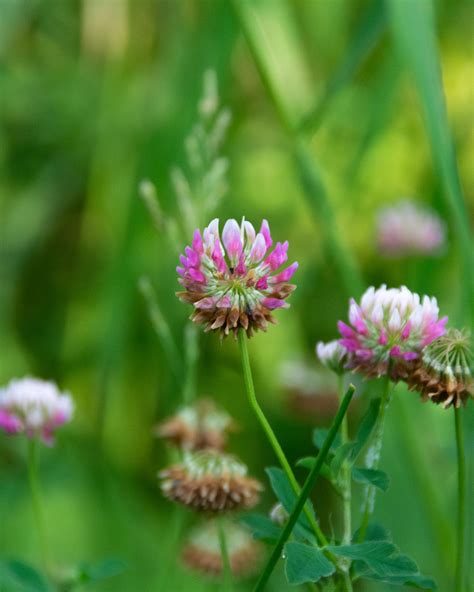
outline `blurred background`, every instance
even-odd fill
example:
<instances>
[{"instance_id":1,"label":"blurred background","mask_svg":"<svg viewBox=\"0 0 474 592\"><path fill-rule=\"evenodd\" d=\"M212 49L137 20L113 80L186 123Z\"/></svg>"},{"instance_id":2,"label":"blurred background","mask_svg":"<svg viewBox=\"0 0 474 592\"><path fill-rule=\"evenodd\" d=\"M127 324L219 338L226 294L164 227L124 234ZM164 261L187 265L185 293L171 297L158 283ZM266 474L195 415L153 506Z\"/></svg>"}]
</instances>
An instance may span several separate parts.
<instances>
[{"instance_id":1,"label":"blurred background","mask_svg":"<svg viewBox=\"0 0 474 592\"><path fill-rule=\"evenodd\" d=\"M54 380L74 396L77 414L54 448L41 450L41 469L49 536L56 563L64 567L116 556L128 564L125 573L88 589L124 592L170 590L211 590L219 587L182 569L174 545L172 508L159 491L155 473L170 460L165 444L152 438L152 426L182 403L182 390L154 328L138 283L146 275L156 292L156 303L181 352L189 309L175 298L177 253L163 229L157 229L138 190L143 178L153 181L163 214L176 222L176 237L181 249L191 240L170 173L176 165L189 170L185 140L198 118L205 71L215 71L220 105L233 115L220 153L228 165L222 197L207 220L197 197L196 216L202 226L212 218L246 217L256 225L268 218L274 240L290 240L289 258L300 263L290 310L276 312L279 324L249 342L258 396L291 460L312 454L311 430L331 422L325 400L303 419L291 402L280 368L290 361L316 367L315 342L336 338L336 320L346 317L348 297L358 297L367 286L385 283L437 296L442 310L460 324L468 325L469 288L465 273L466 243L459 239L459 223L451 212L441 160L452 139L436 137L437 103L422 75L439 59L430 43L435 26L450 128L467 205L468 218L472 223L474 178L473 85L473 4L467 0L435 2L435 22L430 20L429 2L417 0L426 23L414 48L406 38L418 25L416 15L402 26L404 1L262 0L254 3L217 0L50 0L0 0L0 192L1 216L0 385L26 374ZM456 502L455 446L452 414L420 400L399 385L388 421L383 467L393 478L388 492L379 496L376 519L387 525L400 549L416 559L423 573L436 577L441 591L451 590ZM233 415L242 429L231 437L230 447L266 485L260 509L270 509L274 499L262 469L276 461L247 405L236 342L199 331L199 357L195 382L196 394L212 397ZM38 563L36 537L26 482L24 441L0 437L0 554ZM437 253L384 257L376 233L378 209L408 198L434 210L446 224L446 240ZM339 523L338 503L323 481L313 496L324 527ZM272 590L288 590L281 569L272 580ZM381 584L357 590L390 590ZM194 517L187 516L182 538Z\"/></svg>"}]
</instances>

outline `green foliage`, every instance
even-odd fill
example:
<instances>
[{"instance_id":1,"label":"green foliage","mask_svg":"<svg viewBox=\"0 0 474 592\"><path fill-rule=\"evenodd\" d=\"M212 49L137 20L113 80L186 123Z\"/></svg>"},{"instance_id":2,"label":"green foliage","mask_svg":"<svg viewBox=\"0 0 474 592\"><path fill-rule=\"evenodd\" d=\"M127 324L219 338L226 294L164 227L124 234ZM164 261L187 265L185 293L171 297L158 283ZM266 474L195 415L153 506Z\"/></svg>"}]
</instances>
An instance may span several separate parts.
<instances>
[{"instance_id":1,"label":"green foliage","mask_svg":"<svg viewBox=\"0 0 474 592\"><path fill-rule=\"evenodd\" d=\"M290 514L295 505L297 498L283 470L275 467L265 468L265 470L270 480L271 486L277 498L287 512ZM313 540L312 528L304 512L301 512L294 532L304 539L309 540ZM309 499L305 505L314 516L314 509Z\"/></svg>"},{"instance_id":2,"label":"green foliage","mask_svg":"<svg viewBox=\"0 0 474 592\"><path fill-rule=\"evenodd\" d=\"M80 566L77 578L77 583L74 588L96 583L119 575L126 570L127 566L122 560L114 558L108 558L96 564L84 564Z\"/></svg>"},{"instance_id":3,"label":"green foliage","mask_svg":"<svg viewBox=\"0 0 474 592\"><path fill-rule=\"evenodd\" d=\"M7 561L0 561L0 583L2 592L53 592L43 575L33 567L22 561L16 560L11 560Z\"/></svg>"},{"instance_id":4,"label":"green foliage","mask_svg":"<svg viewBox=\"0 0 474 592\"><path fill-rule=\"evenodd\" d=\"M374 540L358 544L334 546L327 547L334 554L355 561L355 572L357 576L395 584L403 584L414 583L421 587L434 588L434 582L420 574L418 567L414 561L407 556L399 553L398 549L393 543L382 540Z\"/></svg>"},{"instance_id":5,"label":"green foliage","mask_svg":"<svg viewBox=\"0 0 474 592\"><path fill-rule=\"evenodd\" d=\"M335 571L334 565L324 556L323 552L313 546L306 545L298 542L288 542L285 546L284 550L285 562L285 572L288 582L293 585L302 584L308 582L317 582L321 579L332 575Z\"/></svg>"},{"instance_id":6,"label":"green foliage","mask_svg":"<svg viewBox=\"0 0 474 592\"><path fill-rule=\"evenodd\" d=\"M250 529L254 538L262 540L268 543L275 543L280 536L281 530L269 517L263 514L255 513L249 513L240 517L240 521Z\"/></svg>"},{"instance_id":7,"label":"green foliage","mask_svg":"<svg viewBox=\"0 0 474 592\"><path fill-rule=\"evenodd\" d=\"M372 485L383 491L387 491L389 486L390 480L389 476L383 471L378 469L359 468L355 467L352 470L352 477L356 482L368 485Z\"/></svg>"},{"instance_id":8,"label":"green foliage","mask_svg":"<svg viewBox=\"0 0 474 592\"><path fill-rule=\"evenodd\" d=\"M351 454L351 461L355 462L369 440L373 432L377 419L380 407L381 399L379 398L372 398L370 401L366 412L362 418L357 431L355 441L355 445Z\"/></svg>"}]
</instances>

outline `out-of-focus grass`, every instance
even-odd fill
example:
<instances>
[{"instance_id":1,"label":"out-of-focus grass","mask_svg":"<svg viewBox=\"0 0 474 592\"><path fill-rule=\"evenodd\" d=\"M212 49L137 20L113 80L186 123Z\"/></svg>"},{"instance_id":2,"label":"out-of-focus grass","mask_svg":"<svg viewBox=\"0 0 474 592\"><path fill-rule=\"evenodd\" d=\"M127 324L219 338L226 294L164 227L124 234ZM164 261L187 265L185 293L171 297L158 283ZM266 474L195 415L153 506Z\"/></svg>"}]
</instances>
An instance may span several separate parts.
<instances>
[{"instance_id":1,"label":"out-of-focus grass","mask_svg":"<svg viewBox=\"0 0 474 592\"><path fill-rule=\"evenodd\" d=\"M217 213L221 218L245 216L256 223L266 216L277 239L289 239L291 256L301 263L291 310L278 313L280 324L249 343L259 397L292 459L309 453L311 428L288 415L277 379L280 362L296 355L312 357L315 340L335 337L335 321L345 314L347 298L324 215L308 201L293 159L294 136L286 133L266 91L230 4L216 1L100 2L3 2L0 6L0 189L2 232L0 330L2 337L1 382L28 373L56 379L74 394L78 416L53 449L42 452L42 468L49 528L56 560L65 565L112 555L122 557L129 565L128 573L96 589L129 592L155 590L165 570L174 570L174 589L207 590L213 586L167 563L171 508L157 491L155 472L166 460L165 448L151 441L151 425L180 402L181 389L153 332L137 284L143 273L153 278L160 306L177 344L181 343L188 310L175 299L175 256L166 240L157 234L138 195L138 184L145 176L156 182L162 207L169 214L177 211L168 175L171 165L184 162L183 139L195 117L203 71L215 68L224 102L233 110L233 123L226 151L231 161L231 191ZM318 172L334 225L333 239L346 244L365 284L403 284L438 296L442 309L456 316L465 290L459 274L467 246L458 249L460 198L448 123L452 126L467 197L473 196L473 136L466 131L472 119L472 102L466 101L466 76L472 56L459 41L472 35L469 2L438 2L437 39L422 12L405 13L410 3L389 2L383 15L381 2L258 1L260 42L269 50L282 102L296 129L312 112L318 115L316 129L305 140L305 155ZM442 563L433 547L425 491L410 478L410 453L400 448L396 411L389 419L385 468L393 475L390 491L379 499L378 517L391 528L400 547L415 557L424 572L433 574L445 591L451 555ZM374 215L378 206L409 194L433 206L450 221L453 204L457 226L450 223L448 252L433 261L381 262L374 243ZM275 461L246 405L236 345L203 335L197 377L198 392L214 397L235 415L243 430L232 437L231 446L262 479L264 466ZM410 421L411 437L436 484L442 521L454 529L455 481L452 417L433 406L422 406L414 395L401 392ZM0 553L38 561L21 444L2 437L0 444ZM382 24L388 22L409 55L415 86ZM333 516L335 500L321 483L315 492L321 516ZM427 75L436 70L435 40L444 70L447 118L443 109L440 81ZM96 454L96 422L104 421L102 456ZM407 49L422 30L429 42ZM427 128L414 93L419 92L427 117ZM287 589L280 574L274 580L274 590ZM467 204L466 229L472 217L472 200ZM273 499L267 490L261 506L268 508ZM454 201L445 201L446 188Z\"/></svg>"}]
</instances>

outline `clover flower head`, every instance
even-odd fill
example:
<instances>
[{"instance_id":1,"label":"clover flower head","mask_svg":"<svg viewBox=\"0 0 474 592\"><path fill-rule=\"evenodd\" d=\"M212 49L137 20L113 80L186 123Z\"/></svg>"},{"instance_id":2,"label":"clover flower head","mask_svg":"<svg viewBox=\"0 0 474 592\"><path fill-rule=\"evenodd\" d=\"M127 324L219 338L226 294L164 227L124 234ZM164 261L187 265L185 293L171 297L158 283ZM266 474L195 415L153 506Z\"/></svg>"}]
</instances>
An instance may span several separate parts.
<instances>
[{"instance_id":1,"label":"clover flower head","mask_svg":"<svg viewBox=\"0 0 474 592\"><path fill-rule=\"evenodd\" d=\"M402 200L393 206L382 208L378 215L377 222L377 234L378 244L382 252L389 256L397 256L423 254L433 254L440 251L445 244L446 236L446 226L437 213L428 208L409 200Z\"/></svg>"},{"instance_id":2,"label":"clover flower head","mask_svg":"<svg viewBox=\"0 0 474 592\"><path fill-rule=\"evenodd\" d=\"M287 522L289 515L286 510L280 502L276 502L273 506L270 511L269 516L273 523L279 526L283 526Z\"/></svg>"},{"instance_id":3,"label":"clover flower head","mask_svg":"<svg viewBox=\"0 0 474 592\"><path fill-rule=\"evenodd\" d=\"M399 379L402 364L418 360L423 348L445 333L446 317L438 319L439 311L436 298L422 297L405 287L388 289L384 284L378 289L371 287L364 293L359 304L351 298L349 310L349 325L341 321L337 322L342 338L340 342L348 351L348 367L369 376L381 376L389 371L393 379Z\"/></svg>"},{"instance_id":4,"label":"clover flower head","mask_svg":"<svg viewBox=\"0 0 474 592\"><path fill-rule=\"evenodd\" d=\"M347 361L347 356L348 352L345 346L341 344L340 340L333 340L326 343L319 341L316 346L316 354L320 361L323 365L337 374L342 374L344 371L345 365Z\"/></svg>"},{"instance_id":5,"label":"clover flower head","mask_svg":"<svg viewBox=\"0 0 474 592\"><path fill-rule=\"evenodd\" d=\"M214 520L210 520L205 524L198 527L192 531L182 553L183 560L187 567L193 570L209 576L219 576L224 572L218 529ZM248 529L238 524L226 520L223 525L231 570L233 575L238 578L243 578L252 574L258 569L262 555L262 549L261 544L254 540Z\"/></svg>"},{"instance_id":6,"label":"clover flower head","mask_svg":"<svg viewBox=\"0 0 474 592\"><path fill-rule=\"evenodd\" d=\"M317 368L314 363L310 364L303 360L294 359L283 362L280 369L280 383L285 392L286 401L290 409L298 419L315 423L325 422L328 418L332 418L338 407L337 382L334 375L325 369Z\"/></svg>"},{"instance_id":7,"label":"clover flower head","mask_svg":"<svg viewBox=\"0 0 474 592\"><path fill-rule=\"evenodd\" d=\"M20 379L14 379L4 388L0 389L0 427L6 433L11 435L24 433L29 439L39 437L46 445L52 445L54 441L54 431L62 425L71 419L74 409L72 398L68 393L61 393L55 383L34 378L27 377Z\"/></svg>"},{"instance_id":8,"label":"clover flower head","mask_svg":"<svg viewBox=\"0 0 474 592\"><path fill-rule=\"evenodd\" d=\"M235 219L226 220L221 234L219 230L219 219L214 219L202 233L196 229L192 243L180 257L181 265L177 267L180 283L185 290L176 294L183 301L193 304L195 310L190 318L195 322L204 325L206 331L217 331L224 337L243 328L249 337L257 330L266 330L269 322L274 323L273 313L275 309L288 307L287 298L295 288L289 281L298 267L296 262L281 270L287 259L288 242L278 243L271 249L273 243L267 221L263 220L260 231L256 232L252 224L244 219L240 226Z\"/></svg>"},{"instance_id":9,"label":"clover flower head","mask_svg":"<svg viewBox=\"0 0 474 592\"><path fill-rule=\"evenodd\" d=\"M197 450L211 448L222 450L227 442L227 433L236 427L231 416L225 411L217 407L211 399L202 398L192 404L179 408L176 413L159 424L154 429L154 434L158 437L166 439L186 450Z\"/></svg>"},{"instance_id":10,"label":"clover flower head","mask_svg":"<svg viewBox=\"0 0 474 592\"><path fill-rule=\"evenodd\" d=\"M249 509L257 504L262 487L258 481L247 476L247 467L233 456L209 449L200 451L194 453L186 452L182 462L162 471L158 476L162 479L161 486L163 494L169 499L183 504L197 511L212 512L216 513L244 508Z\"/></svg>"},{"instance_id":11,"label":"clover flower head","mask_svg":"<svg viewBox=\"0 0 474 592\"><path fill-rule=\"evenodd\" d=\"M425 401L429 400L436 404L440 404L445 408L453 406L458 408L466 403L469 398L474 396L474 381L473 377L474 361L470 343L470 336L468 332L450 328L445 334L434 341L425 348L421 358L407 374L406 380L411 390L417 390Z\"/></svg>"}]
</instances>

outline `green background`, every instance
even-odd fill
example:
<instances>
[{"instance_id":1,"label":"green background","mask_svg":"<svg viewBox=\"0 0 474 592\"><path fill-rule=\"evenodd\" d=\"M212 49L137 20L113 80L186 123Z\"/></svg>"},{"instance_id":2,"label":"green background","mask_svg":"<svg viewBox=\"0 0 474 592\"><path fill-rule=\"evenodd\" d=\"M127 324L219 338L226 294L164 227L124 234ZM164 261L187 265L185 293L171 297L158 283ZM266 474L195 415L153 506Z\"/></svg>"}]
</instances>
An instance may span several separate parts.
<instances>
[{"instance_id":1,"label":"green background","mask_svg":"<svg viewBox=\"0 0 474 592\"><path fill-rule=\"evenodd\" d=\"M164 444L151 438L152 425L181 404L181 392L153 329L137 286L140 276L149 275L156 289L159 305L180 347L189 309L175 298L177 258L166 239L156 231L138 194L138 182L149 177L156 185L161 207L170 216L179 215L169 176L171 166L185 164L184 139L194 123L205 69L216 69L222 103L232 110L232 124L223 152L230 159L229 190L215 213L220 219L245 217L257 226L267 217L275 240L290 240L289 258L300 263L290 310L276 312L279 324L249 343L258 396L291 460L312 453L311 431L315 424L290 415L279 379L281 362L298 357L313 362L315 341L336 338L336 320L346 317L348 297L383 282L437 296L442 311L459 324L468 325L469 287L465 213L450 147L452 138L465 195L472 197L474 188L472 104L473 6L469 1L436 2L436 22L430 20L430 4L424 0L380 2L337 0L270 0L240 4L256 31L252 53L231 2L202 0L154 1L136 0L29 1L0 0L0 189L1 219L0 384L26 374L52 379L73 394L77 409L74 421L60 432L55 448L41 450L41 469L49 536L56 563L66 569L82 561L94 562L109 556L122 558L128 565L125 574L89 589L123 592L171 590L210 590L218 586L182 570L172 540L173 511L158 491L156 473L170 458ZM451 591L454 557L456 475L453 413L425 404L399 386L389 417L382 466L392 477L390 490L378 497L377 520L388 526L401 550L415 558L424 573L436 577L441 591ZM266 485L260 509L267 510L274 500L262 470L276 461L247 405L236 342L201 334L197 390L224 405L242 426L229 445ZM376 248L374 226L377 207L408 196L434 207L448 223L448 247L437 258L384 260ZM25 441L0 436L0 554L38 563L37 542L26 482ZM302 140L326 192L305 192L293 151ZM339 526L338 503L323 482L316 487L314 499L324 527ZM334 250L339 240L348 248L362 279L339 267ZM441 93L430 73L440 59L451 137L445 134ZM280 568L272 581L272 590L288 590ZM383 584L356 590L389 590ZM183 535L195 518L188 516Z\"/></svg>"}]
</instances>

